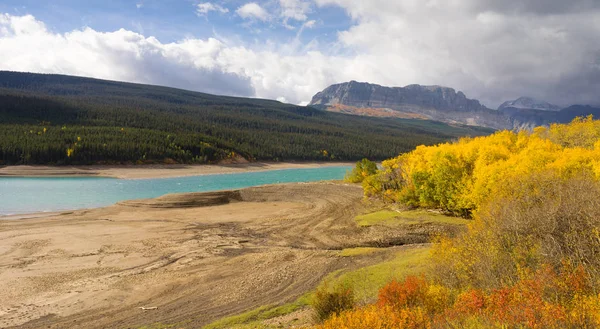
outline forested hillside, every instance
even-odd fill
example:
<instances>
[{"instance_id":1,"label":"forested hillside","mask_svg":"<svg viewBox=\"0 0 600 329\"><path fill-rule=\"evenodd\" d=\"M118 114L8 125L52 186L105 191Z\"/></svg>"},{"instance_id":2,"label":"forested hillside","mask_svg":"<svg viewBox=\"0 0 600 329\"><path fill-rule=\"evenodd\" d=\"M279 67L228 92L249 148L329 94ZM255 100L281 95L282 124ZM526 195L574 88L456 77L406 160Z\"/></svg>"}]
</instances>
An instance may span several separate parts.
<instances>
[{"instance_id":1,"label":"forested hillside","mask_svg":"<svg viewBox=\"0 0 600 329\"><path fill-rule=\"evenodd\" d=\"M369 118L330 113L307 107L296 106L268 100L218 96L163 87L133 84L67 76L6 72L0 72L0 164L58 164L129 163L211 163L229 159L243 157L249 160L318 160L322 161L351 160L362 158L381 159L410 150L421 144L434 144L461 136L490 134L492 130L465 126L453 126L431 121Z\"/></svg>"}]
</instances>

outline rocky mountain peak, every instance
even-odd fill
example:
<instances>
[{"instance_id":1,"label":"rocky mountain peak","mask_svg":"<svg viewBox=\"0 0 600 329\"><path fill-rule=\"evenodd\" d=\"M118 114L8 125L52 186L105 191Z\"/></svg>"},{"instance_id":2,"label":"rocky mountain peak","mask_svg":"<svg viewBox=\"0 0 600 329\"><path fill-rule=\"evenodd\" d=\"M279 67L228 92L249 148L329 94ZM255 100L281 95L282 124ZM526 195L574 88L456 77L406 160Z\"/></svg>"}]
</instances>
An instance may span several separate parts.
<instances>
[{"instance_id":1,"label":"rocky mountain peak","mask_svg":"<svg viewBox=\"0 0 600 329\"><path fill-rule=\"evenodd\" d=\"M413 84L403 87L388 87L362 82L351 81L345 83L335 84L316 94L309 105L327 109L333 107L344 107L345 111L350 107L356 108L358 112L365 112L359 109L382 109L393 111L395 115L401 114L410 117L416 115L423 118L453 123L462 123L474 125L490 126L494 128L505 128L509 123L497 123L503 119L497 119L497 111L486 108L477 100L467 98L465 94L452 88L437 85L427 86Z\"/></svg>"},{"instance_id":2,"label":"rocky mountain peak","mask_svg":"<svg viewBox=\"0 0 600 329\"><path fill-rule=\"evenodd\" d=\"M529 97L520 97L520 98L503 103L497 110L502 110L507 108L526 109L538 110L549 111L558 111L562 109L560 107L549 103L545 101L539 100Z\"/></svg>"},{"instance_id":3,"label":"rocky mountain peak","mask_svg":"<svg viewBox=\"0 0 600 329\"><path fill-rule=\"evenodd\" d=\"M393 108L399 105L417 107L423 107L441 109L459 109L467 111L488 110L476 100L472 100L467 98L463 92L457 92L451 88L436 85L430 86L426 86L414 84L403 87L387 87L374 84L353 81L345 83L335 84L316 94L309 105L319 105L323 106L340 104L344 105L360 107L384 107Z\"/></svg>"}]
</instances>

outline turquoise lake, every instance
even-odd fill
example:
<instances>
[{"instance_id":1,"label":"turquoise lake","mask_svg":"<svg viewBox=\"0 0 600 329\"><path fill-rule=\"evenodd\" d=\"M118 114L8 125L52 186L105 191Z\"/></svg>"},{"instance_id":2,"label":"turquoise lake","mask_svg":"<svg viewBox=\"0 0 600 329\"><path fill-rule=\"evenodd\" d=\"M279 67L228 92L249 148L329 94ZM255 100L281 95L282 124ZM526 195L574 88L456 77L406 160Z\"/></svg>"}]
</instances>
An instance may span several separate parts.
<instances>
[{"instance_id":1,"label":"turquoise lake","mask_svg":"<svg viewBox=\"0 0 600 329\"><path fill-rule=\"evenodd\" d=\"M152 198L172 193L199 192L233 189L270 184L342 179L346 173L352 167L344 166L303 169L292 169L230 174L209 175L175 178L131 180L91 177L55 178L36 178L0 177L0 215L22 214L38 212L47 212L108 206L124 200Z\"/></svg>"}]
</instances>

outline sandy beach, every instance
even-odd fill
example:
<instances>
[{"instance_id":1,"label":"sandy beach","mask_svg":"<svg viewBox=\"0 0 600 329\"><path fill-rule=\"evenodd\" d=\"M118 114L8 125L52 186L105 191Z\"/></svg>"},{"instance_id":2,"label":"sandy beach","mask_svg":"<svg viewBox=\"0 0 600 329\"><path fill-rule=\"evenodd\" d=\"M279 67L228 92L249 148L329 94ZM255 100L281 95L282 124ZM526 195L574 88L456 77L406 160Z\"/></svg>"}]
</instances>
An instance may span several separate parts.
<instances>
[{"instance_id":1,"label":"sandy beach","mask_svg":"<svg viewBox=\"0 0 600 329\"><path fill-rule=\"evenodd\" d=\"M80 176L92 176L107 177L123 179L138 179L159 178L182 177L215 174L240 173L254 171L259 171L289 169L314 168L333 166L353 166L354 162L284 162L280 163L258 162L253 163L220 165L152 165L130 166L53 166L8 166L0 167L0 177L4 176L27 177L57 177Z\"/></svg>"}]
</instances>

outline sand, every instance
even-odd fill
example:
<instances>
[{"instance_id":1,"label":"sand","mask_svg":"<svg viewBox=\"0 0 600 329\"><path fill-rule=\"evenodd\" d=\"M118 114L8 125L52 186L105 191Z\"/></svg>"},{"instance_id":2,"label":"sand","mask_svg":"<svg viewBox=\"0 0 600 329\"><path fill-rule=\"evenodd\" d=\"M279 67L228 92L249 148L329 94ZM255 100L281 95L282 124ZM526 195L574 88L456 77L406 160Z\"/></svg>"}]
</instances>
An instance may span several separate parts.
<instances>
[{"instance_id":1,"label":"sand","mask_svg":"<svg viewBox=\"0 0 600 329\"><path fill-rule=\"evenodd\" d=\"M375 264L393 255L393 251L362 257L339 257L339 250L347 247L404 244L393 230L357 227L353 217L364 211L360 186L335 183L299 183L250 188L238 191L169 195L157 199L125 202L109 207L58 214L42 214L29 219L0 221L0 328L136 328L157 323L177 324L176 328L198 328L217 319L263 306L290 302L316 287L326 275L340 269L349 269Z\"/></svg>"},{"instance_id":2,"label":"sand","mask_svg":"<svg viewBox=\"0 0 600 329\"><path fill-rule=\"evenodd\" d=\"M292 162L278 163L256 162L252 163L221 165L153 165L131 166L55 166L8 166L0 167L0 176L35 177L49 177L56 176L60 177L75 176L96 176L117 178L124 179L137 179L158 178L181 177L214 174L234 173L286 169L315 168L333 166L353 166L355 163L343 162Z\"/></svg>"}]
</instances>

